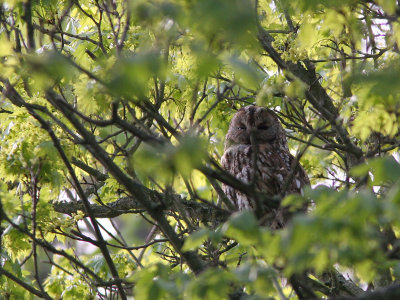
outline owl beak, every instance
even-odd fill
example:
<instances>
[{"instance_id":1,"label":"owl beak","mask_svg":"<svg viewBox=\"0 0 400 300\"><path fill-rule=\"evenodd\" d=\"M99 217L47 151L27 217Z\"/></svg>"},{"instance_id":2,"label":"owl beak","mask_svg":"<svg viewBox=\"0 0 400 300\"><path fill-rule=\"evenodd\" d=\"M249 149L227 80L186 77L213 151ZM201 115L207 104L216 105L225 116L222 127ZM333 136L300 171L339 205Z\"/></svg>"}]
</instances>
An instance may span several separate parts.
<instances>
[{"instance_id":1,"label":"owl beak","mask_svg":"<svg viewBox=\"0 0 400 300\"><path fill-rule=\"evenodd\" d=\"M249 136L248 134L250 140L251 141L249 141L252 146L256 146L257 144L257 130L253 128L252 127L249 131Z\"/></svg>"}]
</instances>

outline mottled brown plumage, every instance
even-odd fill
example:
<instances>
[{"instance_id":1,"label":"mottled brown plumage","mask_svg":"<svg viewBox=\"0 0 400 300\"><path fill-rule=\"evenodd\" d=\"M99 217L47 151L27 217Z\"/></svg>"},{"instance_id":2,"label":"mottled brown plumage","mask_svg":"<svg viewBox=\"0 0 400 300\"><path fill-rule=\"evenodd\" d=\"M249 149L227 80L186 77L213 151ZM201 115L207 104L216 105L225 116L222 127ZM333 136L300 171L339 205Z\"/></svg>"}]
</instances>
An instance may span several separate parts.
<instances>
[{"instance_id":1,"label":"mottled brown plumage","mask_svg":"<svg viewBox=\"0 0 400 300\"><path fill-rule=\"evenodd\" d=\"M254 183L256 190L262 192L271 197L279 195L284 196L293 193L302 193L302 188L309 184L309 180L304 170L299 164L293 165L294 158L289 151L284 131L276 115L270 110L266 108L254 106L248 106L238 110L232 119L230 125L226 138L225 145L225 151L221 159L221 163L224 168L238 179L249 184ZM247 195L223 183L223 190L227 196L232 202L237 210L255 209L255 201ZM273 215L268 221L270 228L281 228L286 222L290 215L288 208L281 207L270 211ZM256 161L256 169L254 166Z\"/></svg>"}]
</instances>

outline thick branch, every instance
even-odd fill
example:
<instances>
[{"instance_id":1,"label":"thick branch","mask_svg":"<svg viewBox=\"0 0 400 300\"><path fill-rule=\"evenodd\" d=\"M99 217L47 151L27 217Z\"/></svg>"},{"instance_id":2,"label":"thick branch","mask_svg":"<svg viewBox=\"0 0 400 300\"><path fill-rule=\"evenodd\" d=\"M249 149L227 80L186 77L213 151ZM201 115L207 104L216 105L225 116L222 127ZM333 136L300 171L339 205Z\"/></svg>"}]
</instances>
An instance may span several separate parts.
<instances>
[{"instance_id":1,"label":"thick branch","mask_svg":"<svg viewBox=\"0 0 400 300\"><path fill-rule=\"evenodd\" d=\"M357 297L341 297L331 298L329 299L338 300L351 300L349 299L356 300L372 300L393 299L400 299L400 284L395 284L397 285L392 285L385 288L374 290L376 291L366 293Z\"/></svg>"},{"instance_id":2,"label":"thick branch","mask_svg":"<svg viewBox=\"0 0 400 300\"><path fill-rule=\"evenodd\" d=\"M170 196L166 197L159 193L158 198L162 199L162 204L159 203L160 207L166 212L170 210L175 210L173 203L178 200L185 209L185 213L191 218L198 220L205 223L210 222L214 222L221 223L227 220L230 214L229 212L221 209L217 210L212 206L192 200L184 200L178 195ZM141 202L131 197L123 197L114 202L105 205L91 204L90 207L92 212L96 218L111 218L116 217L122 214L144 210L144 208ZM85 212L82 201L69 202L59 201L52 203L54 208L57 212L70 215L75 214L79 211Z\"/></svg>"}]
</instances>

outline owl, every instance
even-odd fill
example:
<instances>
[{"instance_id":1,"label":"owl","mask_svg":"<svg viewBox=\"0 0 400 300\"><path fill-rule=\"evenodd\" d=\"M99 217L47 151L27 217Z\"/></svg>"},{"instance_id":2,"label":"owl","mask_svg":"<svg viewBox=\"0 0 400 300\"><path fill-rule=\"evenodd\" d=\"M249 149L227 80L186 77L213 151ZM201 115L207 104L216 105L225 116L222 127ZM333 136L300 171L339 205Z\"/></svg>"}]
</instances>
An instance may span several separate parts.
<instances>
[{"instance_id":1,"label":"owl","mask_svg":"<svg viewBox=\"0 0 400 300\"><path fill-rule=\"evenodd\" d=\"M221 159L221 164L223 168L244 183L253 184L256 190L270 197L277 196L285 196L292 193L302 193L302 188L309 184L309 180L303 168L298 164L294 163L294 157L290 154L284 130L277 116L267 108L255 106L247 106L238 110L232 119L226 137L224 154ZM221 188L237 210L253 210L258 209L254 199L224 183ZM275 229L283 227L290 217L291 213L289 207L280 207L276 209L268 209L268 202L262 206L267 208L266 224Z\"/></svg>"}]
</instances>

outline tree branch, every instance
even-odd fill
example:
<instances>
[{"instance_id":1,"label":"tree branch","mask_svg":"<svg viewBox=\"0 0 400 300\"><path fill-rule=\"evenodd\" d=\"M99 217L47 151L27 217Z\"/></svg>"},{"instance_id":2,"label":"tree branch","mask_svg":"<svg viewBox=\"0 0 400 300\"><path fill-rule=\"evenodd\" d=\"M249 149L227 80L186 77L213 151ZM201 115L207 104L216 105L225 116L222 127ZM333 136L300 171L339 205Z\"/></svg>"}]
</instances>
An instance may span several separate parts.
<instances>
[{"instance_id":1,"label":"tree branch","mask_svg":"<svg viewBox=\"0 0 400 300\"><path fill-rule=\"evenodd\" d=\"M228 219L230 212L226 211L222 209L216 210L214 206L209 205L192 200L183 200L180 195L170 195L167 197L160 193L159 192L157 198L161 199L159 205L164 212L171 211L175 211L176 208L172 205L175 201L179 201L184 208L189 217L205 223L212 222L222 223ZM97 218L113 218L128 213L136 213L145 209L142 204L136 198L130 197L123 197L114 202L109 203L105 205L91 204L90 208L93 214ZM55 211L69 215L75 214L79 211L85 212L82 201L54 201L52 204Z\"/></svg>"},{"instance_id":2,"label":"tree branch","mask_svg":"<svg viewBox=\"0 0 400 300\"><path fill-rule=\"evenodd\" d=\"M331 298L329 299L336 300L372 300L393 299L400 299L400 286L399 284L395 284L387 287L378 289L372 292L368 292L356 297L339 297Z\"/></svg>"}]
</instances>

